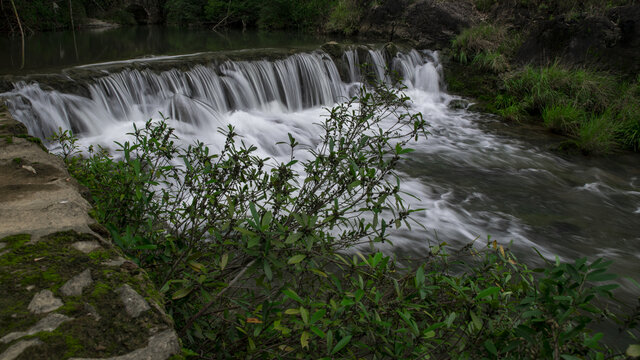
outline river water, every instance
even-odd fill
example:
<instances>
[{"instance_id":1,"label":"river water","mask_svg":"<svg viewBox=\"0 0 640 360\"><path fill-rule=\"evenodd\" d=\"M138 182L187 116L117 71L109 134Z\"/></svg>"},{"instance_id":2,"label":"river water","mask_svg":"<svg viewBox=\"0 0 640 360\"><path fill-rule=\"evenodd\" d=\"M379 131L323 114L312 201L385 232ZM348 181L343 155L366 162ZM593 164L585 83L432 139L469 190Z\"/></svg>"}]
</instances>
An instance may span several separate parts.
<instances>
[{"instance_id":1,"label":"river water","mask_svg":"<svg viewBox=\"0 0 640 360\"><path fill-rule=\"evenodd\" d=\"M96 78L80 80L87 90L79 94L31 82L15 82L13 90L0 95L9 99L10 109L15 117L26 124L32 134L44 138L60 127L76 131L84 145L99 144L109 147L123 139L134 123L140 126L150 118L159 118L159 112L172 119L182 139L188 143L198 138L217 150L221 145L218 127L233 124L246 141L258 145L261 155L284 160L288 152L275 144L291 133L303 144L313 144L319 135L318 122L329 107L352 94L360 79L359 63L373 63L378 79L385 80L383 68L386 63L403 75L414 111L421 111L429 124L429 139L412 145L416 150L403 165L404 189L420 198L412 201L412 207L426 209L415 214L415 221L424 226L398 232L392 252L415 255L426 254L429 245L444 242L457 249L474 240L478 248L486 245L488 236L502 244L510 244L520 258L533 264L540 263L532 246L549 258L556 256L567 261L586 256L593 260L601 256L615 261L612 271L640 282L640 157L636 154L621 154L606 158L558 155L549 149L562 140L538 129L506 124L492 116L461 109L449 109L449 103L458 97L446 93L438 52L407 50L392 59L376 46L364 51L347 50L338 64L325 53L317 50L323 39L303 38L292 36L232 33L225 36L208 32L184 32L150 28L111 30L99 33L79 33L76 42L87 45L69 60L69 34L47 34L30 44L40 44L45 61L28 60L25 70L16 70L15 51L0 57L0 68L7 73L59 72L61 68L82 64L84 69L97 72ZM199 62L189 55L180 69L154 70L154 62L160 63L168 58L156 56L263 47L287 48L290 53L275 60L238 60ZM629 301L638 296L639 290L622 277L621 297ZM121 50L108 48L98 55L99 46L126 35L131 33ZM108 70L103 66L86 63L112 61ZM170 57L171 61L180 63L181 57ZM68 38L56 45L55 38Z\"/></svg>"}]
</instances>

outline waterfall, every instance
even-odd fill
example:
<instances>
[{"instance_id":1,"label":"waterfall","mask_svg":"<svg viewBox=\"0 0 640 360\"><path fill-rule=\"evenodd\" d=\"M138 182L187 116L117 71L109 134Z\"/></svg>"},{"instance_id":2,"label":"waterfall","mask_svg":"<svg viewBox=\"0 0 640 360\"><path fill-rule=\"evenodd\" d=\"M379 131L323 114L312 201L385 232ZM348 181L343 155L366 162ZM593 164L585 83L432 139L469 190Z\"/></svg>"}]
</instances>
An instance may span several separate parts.
<instances>
[{"instance_id":1,"label":"waterfall","mask_svg":"<svg viewBox=\"0 0 640 360\"><path fill-rule=\"evenodd\" d=\"M324 52L297 53L281 60L233 61L195 65L185 71L174 69L157 73L150 69L126 69L98 78L88 85L88 97L52 90L46 90L36 83L19 82L14 84L14 90L2 95L8 98L10 110L17 120L23 122L34 136L45 138L60 128L91 136L99 134L106 124L129 123L158 117L159 112L165 116L198 127L205 124L223 126L222 114L240 110L247 111L265 111L269 109L277 109L282 112L294 112L331 105L345 100L351 95L354 84L363 81L360 69L363 64L354 48L343 53L343 65L349 69L346 78L342 80L336 62ZM439 65L438 59L430 52L420 53L415 50L405 53L400 53L387 65L381 50L368 50L368 56L364 60L374 72L375 80L390 83L387 67L389 66L400 73L408 86L438 93L440 77L436 70Z\"/></svg>"}]
</instances>

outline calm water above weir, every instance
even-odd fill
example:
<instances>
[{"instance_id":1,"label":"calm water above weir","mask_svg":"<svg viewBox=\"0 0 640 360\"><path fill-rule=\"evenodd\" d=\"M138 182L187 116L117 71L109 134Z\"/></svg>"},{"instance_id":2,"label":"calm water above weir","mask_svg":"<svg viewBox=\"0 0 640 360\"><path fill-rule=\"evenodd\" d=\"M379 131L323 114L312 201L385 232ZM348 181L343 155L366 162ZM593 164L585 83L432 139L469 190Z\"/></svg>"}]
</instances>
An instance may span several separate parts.
<instances>
[{"instance_id":1,"label":"calm water above weir","mask_svg":"<svg viewBox=\"0 0 640 360\"><path fill-rule=\"evenodd\" d=\"M123 60L156 55L176 55L210 51L279 47L286 48L299 48L315 49L324 42L315 36L282 32L229 31L221 33L204 30L192 30L180 28L155 26L139 26L78 31L74 34L70 31L48 32L38 33L25 37L25 54L24 65L22 69L22 49L19 35L14 37L0 36L0 49L4 49L0 55L0 74L20 74L54 72L67 67L93 63Z\"/></svg>"},{"instance_id":2,"label":"calm water above weir","mask_svg":"<svg viewBox=\"0 0 640 360\"><path fill-rule=\"evenodd\" d=\"M11 113L29 127L32 134L45 138L59 127L75 129L84 145L96 143L108 146L125 138L133 123L140 125L161 112L172 119L180 137L188 143L198 139L218 150L221 143L217 128L231 123L247 141L258 145L261 155L285 160L289 153L274 144L291 133L303 144L315 144L319 132L317 123L327 107L349 96L360 77L358 63L373 63L379 71L388 63L403 75L415 110L422 112L429 123L431 134L427 140L413 145L416 150L403 166L405 181L403 189L421 198L412 202L412 207L425 209L414 216L426 228L399 231L393 251L415 255L426 254L429 245L445 241L456 249L476 239L476 246L483 247L488 236L504 244L512 242L512 247L521 258L534 263L539 261L532 247L551 258L555 255L567 261L585 256L615 260L613 271L640 280L640 157L634 153L610 158L562 157L548 150L558 139L538 130L507 125L490 116L447 107L454 96L447 94L443 86L442 69L437 53L408 51L385 61L383 52L374 48L364 51L346 51L338 63L319 50L317 40L247 35L244 42L232 37L223 41L211 32L178 35L172 40L172 30L122 29L133 32L140 46L123 45L123 53L93 42L91 34L77 35L89 44L80 62L102 62L149 55L171 55L217 49L272 46L305 48L304 52L275 59L198 63L190 56L187 68L154 70L154 61L147 59L142 70L132 62L106 72L101 70L99 78L78 80L87 90L81 93L41 86L36 83L16 83L14 90L1 95L9 98ZM28 72L43 72L69 64L55 57L29 63ZM622 278L622 295L628 300L639 293ZM2 58L2 72L14 72L15 61ZM154 31L168 31L165 38L154 38ZM106 56L98 55L91 47L108 52ZM66 34L46 34L53 39Z\"/></svg>"}]
</instances>

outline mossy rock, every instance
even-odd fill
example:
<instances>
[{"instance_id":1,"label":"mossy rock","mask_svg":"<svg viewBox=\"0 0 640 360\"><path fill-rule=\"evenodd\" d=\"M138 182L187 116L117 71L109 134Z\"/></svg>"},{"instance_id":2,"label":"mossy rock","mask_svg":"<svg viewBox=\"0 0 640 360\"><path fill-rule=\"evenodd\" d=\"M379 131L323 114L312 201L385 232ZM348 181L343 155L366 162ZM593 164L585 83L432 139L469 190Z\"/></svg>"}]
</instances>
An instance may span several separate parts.
<instances>
[{"instance_id":1,"label":"mossy rock","mask_svg":"<svg viewBox=\"0 0 640 360\"><path fill-rule=\"evenodd\" d=\"M36 292L47 289L52 291L55 297L62 299L64 305L54 311L74 319L63 323L53 332L41 332L21 339L38 338L44 345L27 348L17 359L56 359L72 357L106 357L122 355L146 346L152 332L172 327L172 323L161 309L163 301L144 271L138 268L132 270L104 265L105 260L117 258L123 255L120 251L103 243L103 248L86 254L75 249L72 245L79 241L99 241L92 235L68 231L48 235L35 243L31 242L29 235L17 235L0 239L5 245L0 256L0 338L14 331L24 331L49 314L32 314L27 308ZM124 284L128 284L154 306L134 318L128 316L116 290ZM63 296L60 289L67 281L86 269L90 269L93 282L85 288L80 296ZM0 344L1 354L18 339L8 344Z\"/></svg>"}]
</instances>

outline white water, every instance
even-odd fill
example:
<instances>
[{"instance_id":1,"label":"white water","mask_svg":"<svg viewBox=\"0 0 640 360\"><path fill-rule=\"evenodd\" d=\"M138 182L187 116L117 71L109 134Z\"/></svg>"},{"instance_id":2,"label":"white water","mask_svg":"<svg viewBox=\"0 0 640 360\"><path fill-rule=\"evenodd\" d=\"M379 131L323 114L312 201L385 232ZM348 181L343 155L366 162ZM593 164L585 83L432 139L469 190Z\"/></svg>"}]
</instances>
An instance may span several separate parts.
<instances>
[{"instance_id":1,"label":"white water","mask_svg":"<svg viewBox=\"0 0 640 360\"><path fill-rule=\"evenodd\" d=\"M417 150L404 164L404 190L420 198L411 202L413 208L425 208L414 217L425 229L401 230L396 239L394 251L418 255L426 253L429 244L444 242L458 248L477 238L476 246L483 246L488 235L502 243L513 242L513 248L530 257L532 245L548 256L558 254L564 259L605 256L615 259L618 272L634 276L640 267L640 195L638 166L610 168L606 161L593 164L577 161L567 161L534 144L489 129L495 120L472 112L448 109L447 104L454 98L442 90L442 68L436 53L412 51L390 60L391 68L402 75L415 111L421 111L430 125L428 140L412 145ZM297 54L278 61L229 62L219 65L198 65L185 72L174 70L158 73L148 70L127 70L102 77L89 86L90 98L43 89L37 84L18 83L13 91L2 95L10 98L10 108L15 117L26 124L32 134L43 138L59 128L76 130L84 145L97 144L113 148L113 141L122 141L134 123L141 127L149 118L159 118L159 112L172 119L179 136L187 143L199 138L215 151L223 143L217 129L232 123L245 142L257 145L261 155L283 160L289 155L286 148L275 144L286 139L289 132L302 144L313 145L319 137L318 123L328 107L349 97L363 74L359 66L363 62L373 63L372 71L379 80L390 81L384 71L385 62L383 52L371 50L363 60L354 49L343 54L345 79L341 81L337 65L324 53Z\"/></svg>"}]
</instances>

